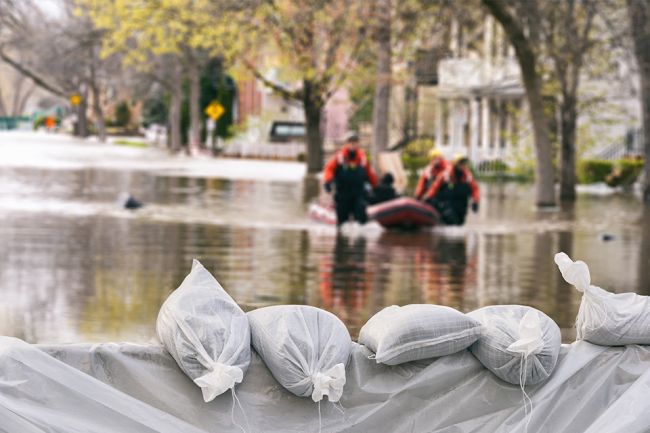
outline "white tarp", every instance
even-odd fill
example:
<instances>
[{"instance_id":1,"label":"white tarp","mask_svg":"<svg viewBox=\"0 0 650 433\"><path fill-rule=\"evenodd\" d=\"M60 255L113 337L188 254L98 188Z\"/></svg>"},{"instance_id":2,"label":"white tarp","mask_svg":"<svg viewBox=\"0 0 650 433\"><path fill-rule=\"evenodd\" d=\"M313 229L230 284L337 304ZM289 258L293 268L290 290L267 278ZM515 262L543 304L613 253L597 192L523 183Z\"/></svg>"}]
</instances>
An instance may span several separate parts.
<instances>
[{"instance_id":1,"label":"white tarp","mask_svg":"<svg viewBox=\"0 0 650 433\"><path fill-rule=\"evenodd\" d=\"M242 432L232 421L232 397L228 392L205 404L199 389L181 371L161 346L110 343L93 345L32 346L14 338L0 337L0 433L57 432L184 432ZM341 402L343 414L330 403L321 402L323 432L524 432L525 419L521 390L498 379L481 365L468 350L440 358L394 366L379 365L367 357L371 352L355 343L347 370L347 380ZM650 382L650 346L602 347L582 341L562 348L557 367L547 382L525 388L534 403L528 432L646 432L650 423L650 400L646 397ZM249 425L237 407L234 412L235 422L251 432L319 432L318 408L311 400L294 396L277 384L257 355L253 353L250 369L236 390Z\"/></svg>"}]
</instances>

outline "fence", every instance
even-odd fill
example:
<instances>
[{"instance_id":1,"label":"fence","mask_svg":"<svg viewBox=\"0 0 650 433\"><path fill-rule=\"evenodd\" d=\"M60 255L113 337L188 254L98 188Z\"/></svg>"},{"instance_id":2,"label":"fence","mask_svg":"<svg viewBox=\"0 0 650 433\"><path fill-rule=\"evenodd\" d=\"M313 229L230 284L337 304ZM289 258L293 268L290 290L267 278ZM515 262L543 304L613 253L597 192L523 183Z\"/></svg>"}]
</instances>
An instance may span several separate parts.
<instances>
[{"instance_id":1,"label":"fence","mask_svg":"<svg viewBox=\"0 0 650 433\"><path fill-rule=\"evenodd\" d=\"M18 116L4 117L0 116L0 130L17 130L15 129L24 130L30 130L33 128L32 119L27 116Z\"/></svg>"}]
</instances>

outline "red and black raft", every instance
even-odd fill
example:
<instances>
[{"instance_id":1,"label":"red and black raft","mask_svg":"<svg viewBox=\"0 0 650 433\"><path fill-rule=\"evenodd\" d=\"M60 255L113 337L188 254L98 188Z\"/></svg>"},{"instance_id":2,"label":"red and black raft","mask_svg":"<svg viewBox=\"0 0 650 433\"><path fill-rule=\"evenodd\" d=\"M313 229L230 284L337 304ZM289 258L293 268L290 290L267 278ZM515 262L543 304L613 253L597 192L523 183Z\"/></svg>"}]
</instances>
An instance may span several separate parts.
<instances>
[{"instance_id":1,"label":"red and black raft","mask_svg":"<svg viewBox=\"0 0 650 433\"><path fill-rule=\"evenodd\" d=\"M439 216L436 210L424 203L409 197L402 197L367 207L368 218L377 222L381 225L386 228L414 229L421 228L432 227L439 223ZM327 206L317 203L312 203L309 208L309 214L312 219L328 224L336 224L336 214L333 206Z\"/></svg>"}]
</instances>

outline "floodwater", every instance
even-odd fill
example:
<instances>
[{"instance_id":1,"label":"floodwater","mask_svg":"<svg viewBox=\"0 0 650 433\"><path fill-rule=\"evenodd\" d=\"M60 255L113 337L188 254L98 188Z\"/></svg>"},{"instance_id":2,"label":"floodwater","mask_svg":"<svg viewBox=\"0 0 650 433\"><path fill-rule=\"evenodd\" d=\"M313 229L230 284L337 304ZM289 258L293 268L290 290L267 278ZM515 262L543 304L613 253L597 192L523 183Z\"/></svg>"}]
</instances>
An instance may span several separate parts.
<instances>
[{"instance_id":1,"label":"floodwater","mask_svg":"<svg viewBox=\"0 0 650 433\"><path fill-rule=\"evenodd\" d=\"M276 304L310 304L334 312L347 324L354 338L367 319L383 307L394 304L433 303L450 306L466 312L492 304L526 304L542 310L562 327L564 340L569 342L581 295L563 282L552 258L560 250L589 263L594 284L615 292L634 291L650 295L650 215L631 194L605 194L599 188L581 193L576 205L555 211L538 212L532 206L532 186L513 183L482 185L483 198L479 214L470 216L466 228L440 228L416 233L385 231L373 223L364 227L350 226L337 235L334 228L310 221L306 215L308 203L319 193L318 180L303 177L303 167L297 164L248 161L217 161L167 157L161 152L84 143L68 143L65 139L46 136L0 135L0 334L19 337L31 343L127 341L147 342L155 338L155 321L161 303L189 272L192 259L198 257L245 310ZM135 212L120 209L117 197L128 190L148 205Z\"/></svg>"}]
</instances>

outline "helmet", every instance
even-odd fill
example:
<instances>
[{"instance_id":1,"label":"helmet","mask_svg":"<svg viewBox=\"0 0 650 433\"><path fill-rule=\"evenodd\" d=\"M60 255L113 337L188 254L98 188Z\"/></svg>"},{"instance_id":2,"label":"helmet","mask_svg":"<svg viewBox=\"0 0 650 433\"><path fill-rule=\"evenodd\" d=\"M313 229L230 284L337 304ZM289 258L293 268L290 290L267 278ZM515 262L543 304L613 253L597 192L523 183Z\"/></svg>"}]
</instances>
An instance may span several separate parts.
<instances>
[{"instance_id":1,"label":"helmet","mask_svg":"<svg viewBox=\"0 0 650 433\"><path fill-rule=\"evenodd\" d=\"M345 138L345 142L348 143L353 142L357 143L360 141L359 138L358 134L354 132L350 132L346 134Z\"/></svg>"},{"instance_id":2,"label":"helmet","mask_svg":"<svg viewBox=\"0 0 650 433\"><path fill-rule=\"evenodd\" d=\"M454 162L454 164L458 164L467 163L468 161L468 157L463 153L456 153L453 160Z\"/></svg>"},{"instance_id":3,"label":"helmet","mask_svg":"<svg viewBox=\"0 0 650 433\"><path fill-rule=\"evenodd\" d=\"M443 156L443 155L440 149L434 148L432 148L429 152L428 154L429 158L433 159L434 158L439 158Z\"/></svg>"}]
</instances>

